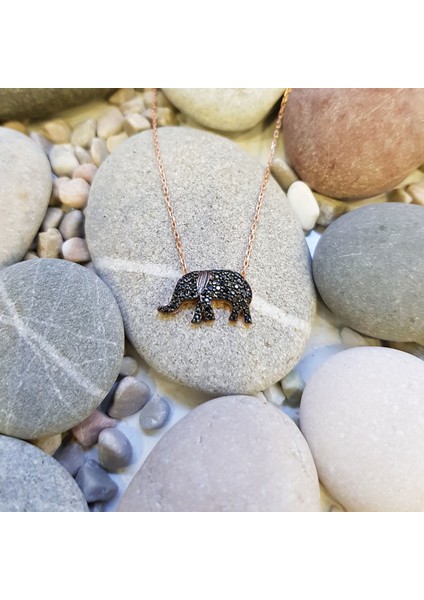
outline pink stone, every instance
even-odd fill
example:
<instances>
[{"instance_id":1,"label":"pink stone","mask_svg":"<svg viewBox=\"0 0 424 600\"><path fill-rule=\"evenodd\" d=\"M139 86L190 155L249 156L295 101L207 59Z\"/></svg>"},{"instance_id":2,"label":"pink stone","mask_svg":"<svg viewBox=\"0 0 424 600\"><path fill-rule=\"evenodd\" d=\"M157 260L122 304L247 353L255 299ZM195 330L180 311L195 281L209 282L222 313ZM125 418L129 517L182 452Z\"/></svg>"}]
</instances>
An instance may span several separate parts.
<instances>
[{"instance_id":1,"label":"pink stone","mask_svg":"<svg viewBox=\"0 0 424 600\"><path fill-rule=\"evenodd\" d=\"M72 430L73 435L82 446L87 447L97 443L100 432L107 428L114 427L117 421L116 419L109 417L97 409L96 411L75 427Z\"/></svg>"}]
</instances>

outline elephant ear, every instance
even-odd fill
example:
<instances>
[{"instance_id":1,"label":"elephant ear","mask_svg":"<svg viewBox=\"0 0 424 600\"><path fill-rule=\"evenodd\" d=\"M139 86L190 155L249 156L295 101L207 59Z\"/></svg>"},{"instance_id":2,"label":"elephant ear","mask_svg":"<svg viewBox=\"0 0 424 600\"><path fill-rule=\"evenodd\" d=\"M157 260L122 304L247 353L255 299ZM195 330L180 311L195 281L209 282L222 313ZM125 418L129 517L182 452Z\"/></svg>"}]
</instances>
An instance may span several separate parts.
<instances>
[{"instance_id":1,"label":"elephant ear","mask_svg":"<svg viewBox=\"0 0 424 600\"><path fill-rule=\"evenodd\" d=\"M201 271L198 276L197 283L197 291L199 295L201 294L207 285L209 281L210 277L210 271Z\"/></svg>"}]
</instances>

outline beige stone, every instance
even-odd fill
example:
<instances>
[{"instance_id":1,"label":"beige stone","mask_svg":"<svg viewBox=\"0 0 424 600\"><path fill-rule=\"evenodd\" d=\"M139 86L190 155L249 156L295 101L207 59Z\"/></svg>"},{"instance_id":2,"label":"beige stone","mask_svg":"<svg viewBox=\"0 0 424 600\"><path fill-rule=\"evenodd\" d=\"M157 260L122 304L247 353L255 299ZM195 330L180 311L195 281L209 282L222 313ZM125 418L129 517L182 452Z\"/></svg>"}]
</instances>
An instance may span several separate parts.
<instances>
[{"instance_id":1,"label":"beige stone","mask_svg":"<svg viewBox=\"0 0 424 600\"><path fill-rule=\"evenodd\" d=\"M85 179L79 178L75 178L64 183L59 190L59 197L62 203L72 208L80 209L86 206L90 189L90 185Z\"/></svg>"},{"instance_id":2,"label":"beige stone","mask_svg":"<svg viewBox=\"0 0 424 600\"><path fill-rule=\"evenodd\" d=\"M132 114L128 114L125 118L123 124L124 129L129 136L151 128L151 123L147 118L140 114L136 113Z\"/></svg>"},{"instance_id":3,"label":"beige stone","mask_svg":"<svg viewBox=\"0 0 424 600\"><path fill-rule=\"evenodd\" d=\"M62 250L63 258L70 261L77 263L85 263L90 261L91 257L85 239L74 237L65 241L62 246Z\"/></svg>"},{"instance_id":4,"label":"beige stone","mask_svg":"<svg viewBox=\"0 0 424 600\"><path fill-rule=\"evenodd\" d=\"M43 132L50 141L56 144L61 144L69 142L71 138L71 131L69 126L64 120L60 119L55 120L46 122L42 127Z\"/></svg>"},{"instance_id":5,"label":"beige stone","mask_svg":"<svg viewBox=\"0 0 424 600\"><path fill-rule=\"evenodd\" d=\"M279 157L275 157L272 164L272 173L275 178L286 193L289 188L294 182L298 181L298 177L293 170L283 158Z\"/></svg>"},{"instance_id":6,"label":"beige stone","mask_svg":"<svg viewBox=\"0 0 424 600\"><path fill-rule=\"evenodd\" d=\"M120 110L116 107L110 107L100 116L97 122L97 134L99 138L106 139L113 135L117 134L122 130L123 120L123 116Z\"/></svg>"},{"instance_id":7,"label":"beige stone","mask_svg":"<svg viewBox=\"0 0 424 600\"><path fill-rule=\"evenodd\" d=\"M60 253L63 240L61 235L58 229L54 228L50 228L45 232L39 233L38 238L37 253L40 258L58 258Z\"/></svg>"},{"instance_id":8,"label":"beige stone","mask_svg":"<svg viewBox=\"0 0 424 600\"><path fill-rule=\"evenodd\" d=\"M128 139L128 135L125 131L116 135L110 136L107 140L106 145L109 152L111 153L123 142L127 139Z\"/></svg>"},{"instance_id":9,"label":"beige stone","mask_svg":"<svg viewBox=\"0 0 424 600\"><path fill-rule=\"evenodd\" d=\"M121 88L111 95L108 100L111 104L115 105L119 105L128 101L134 98L136 93L134 88Z\"/></svg>"}]
</instances>

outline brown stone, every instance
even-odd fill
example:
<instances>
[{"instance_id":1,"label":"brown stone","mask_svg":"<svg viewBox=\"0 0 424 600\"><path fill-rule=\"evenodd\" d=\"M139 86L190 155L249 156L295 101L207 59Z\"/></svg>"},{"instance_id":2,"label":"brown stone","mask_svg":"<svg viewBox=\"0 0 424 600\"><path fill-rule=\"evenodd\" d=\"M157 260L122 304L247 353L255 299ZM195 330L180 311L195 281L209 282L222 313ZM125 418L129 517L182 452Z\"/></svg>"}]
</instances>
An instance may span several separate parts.
<instances>
[{"instance_id":1,"label":"brown stone","mask_svg":"<svg viewBox=\"0 0 424 600\"><path fill-rule=\"evenodd\" d=\"M365 198L389 191L424 161L424 89L353 89L295 89L289 97L284 118L284 136L285 148L289 162L299 177L319 193L338 199Z\"/></svg>"}]
</instances>

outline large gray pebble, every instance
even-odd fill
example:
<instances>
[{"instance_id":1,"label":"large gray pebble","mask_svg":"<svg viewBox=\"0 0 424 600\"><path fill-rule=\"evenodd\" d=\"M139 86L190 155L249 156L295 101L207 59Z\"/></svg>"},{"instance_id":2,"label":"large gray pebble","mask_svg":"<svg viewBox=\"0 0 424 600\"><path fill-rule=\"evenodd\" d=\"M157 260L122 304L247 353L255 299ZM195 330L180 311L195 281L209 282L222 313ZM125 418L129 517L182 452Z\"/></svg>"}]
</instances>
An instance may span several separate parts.
<instances>
[{"instance_id":1,"label":"large gray pebble","mask_svg":"<svg viewBox=\"0 0 424 600\"><path fill-rule=\"evenodd\" d=\"M41 117L78 104L84 103L96 98L103 98L113 90L105 88L6 88L0 89L0 120L4 120L13 119L21 117Z\"/></svg>"},{"instance_id":2,"label":"large gray pebble","mask_svg":"<svg viewBox=\"0 0 424 600\"><path fill-rule=\"evenodd\" d=\"M70 475L57 461L34 446L23 441L11 437L0 435L0 512L65 512L87 511L88 507L80 490Z\"/></svg>"},{"instance_id":3,"label":"large gray pebble","mask_svg":"<svg viewBox=\"0 0 424 600\"><path fill-rule=\"evenodd\" d=\"M117 484L113 481L105 470L94 460L90 459L83 464L76 477L76 481L88 503L106 501L112 498L116 493L118 489Z\"/></svg>"},{"instance_id":4,"label":"large gray pebble","mask_svg":"<svg viewBox=\"0 0 424 600\"><path fill-rule=\"evenodd\" d=\"M120 431L114 428L115 429L104 429L100 434L98 440L99 461L101 466L110 471L116 471L126 467L131 463L133 452L131 444L127 437Z\"/></svg>"},{"instance_id":5,"label":"large gray pebble","mask_svg":"<svg viewBox=\"0 0 424 600\"><path fill-rule=\"evenodd\" d=\"M164 88L164 92L172 103L183 112L191 116L199 123L207 127L224 131L242 131L252 128L264 118L282 95L284 90L279 88Z\"/></svg>"},{"instance_id":6,"label":"large gray pebble","mask_svg":"<svg viewBox=\"0 0 424 600\"><path fill-rule=\"evenodd\" d=\"M150 132L143 132L123 143L99 170L93 183L86 212L86 236L96 270L113 291L122 311L127 333L133 344L153 368L178 382L213 393L257 392L282 378L292 367L301 353L309 334L314 313L314 294L308 254L302 231L294 217L283 192L274 180L269 181L247 279L254 290L251 308L253 325L249 327L240 321L234 326L228 324L229 311L225 308L215 308L216 321L211 325L192 326L193 307L189 306L170 317L161 317L156 308L168 302L181 273L175 244L163 195ZM207 132L180 127L160 129L159 135L169 186L174 200L176 217L186 253L189 270L208 269L241 269L251 223L263 174L263 166L229 140Z\"/></svg>"},{"instance_id":7,"label":"large gray pebble","mask_svg":"<svg viewBox=\"0 0 424 600\"><path fill-rule=\"evenodd\" d=\"M307 444L300 432L289 417L264 400L246 396L231 396L209 401L191 411L165 434L154 448L124 494L118 509L122 511L320 511L319 485L315 466Z\"/></svg>"},{"instance_id":8,"label":"large gray pebble","mask_svg":"<svg viewBox=\"0 0 424 600\"><path fill-rule=\"evenodd\" d=\"M118 374L123 354L124 340L123 324L118 307L111 293L99 278L87 269L63 260L47 259L36 259L5 268L0 274L0 432L28 439L50 435L67 430L83 420L98 406L109 390Z\"/></svg>"},{"instance_id":9,"label":"large gray pebble","mask_svg":"<svg viewBox=\"0 0 424 600\"><path fill-rule=\"evenodd\" d=\"M315 250L313 265L314 277L320 293L327 306L349 326L367 335L386 340L424 343L424 258L422 233L424 229L424 207L394 203L387 203L363 207L338 219L323 234Z\"/></svg>"},{"instance_id":10,"label":"large gray pebble","mask_svg":"<svg viewBox=\"0 0 424 600\"><path fill-rule=\"evenodd\" d=\"M170 405L166 399L156 395L143 407L140 413L140 424L143 429L150 430L158 429L164 425L168 418L170 413Z\"/></svg>"},{"instance_id":11,"label":"large gray pebble","mask_svg":"<svg viewBox=\"0 0 424 600\"><path fill-rule=\"evenodd\" d=\"M0 268L18 261L25 255L44 218L49 203L52 186L52 175L49 163L45 154L30 138L19 132L0 126Z\"/></svg>"}]
</instances>

